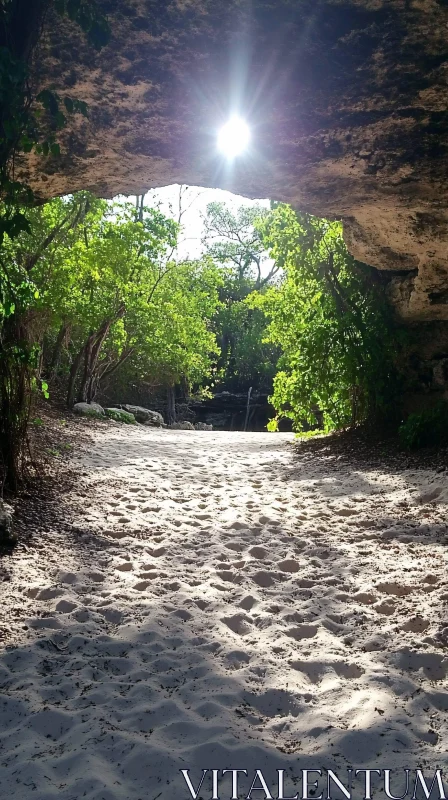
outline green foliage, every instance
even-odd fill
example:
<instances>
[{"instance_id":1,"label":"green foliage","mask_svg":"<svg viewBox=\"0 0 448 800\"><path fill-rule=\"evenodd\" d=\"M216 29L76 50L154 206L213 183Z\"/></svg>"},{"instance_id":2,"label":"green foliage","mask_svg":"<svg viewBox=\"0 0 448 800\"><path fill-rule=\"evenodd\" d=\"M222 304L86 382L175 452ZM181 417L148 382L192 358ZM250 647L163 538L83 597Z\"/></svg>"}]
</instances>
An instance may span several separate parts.
<instances>
[{"instance_id":1,"label":"green foliage","mask_svg":"<svg viewBox=\"0 0 448 800\"><path fill-rule=\"evenodd\" d=\"M280 417L290 417L296 430L317 426L325 431L357 423L364 419L387 414L395 398L399 383L397 360L400 350L400 338L394 326L380 286L375 280L373 271L352 259L342 238L342 224L294 212L288 205L278 205L257 225L264 244L284 274L283 283L261 294L255 293L249 300L252 307L262 309L269 320L267 339L281 347L280 369L275 377L272 402Z\"/></svg>"},{"instance_id":2,"label":"green foliage","mask_svg":"<svg viewBox=\"0 0 448 800\"><path fill-rule=\"evenodd\" d=\"M123 410L110 408L106 408L105 411L106 417L125 424L136 424L136 420L134 415Z\"/></svg>"},{"instance_id":3,"label":"green foliage","mask_svg":"<svg viewBox=\"0 0 448 800\"><path fill-rule=\"evenodd\" d=\"M419 413L413 413L409 415L405 422L401 424L398 431L400 443L405 449L412 450L430 446L442 446L448 444L448 402L441 400L433 408L427 409Z\"/></svg>"},{"instance_id":4,"label":"green foliage","mask_svg":"<svg viewBox=\"0 0 448 800\"><path fill-rule=\"evenodd\" d=\"M235 278L235 282L240 293L243 289L256 283L256 288L260 288L263 283L267 283L269 279L262 276L262 269L268 260L265 247L260 234L256 226L257 221L264 219L269 211L259 205L241 206L233 213L224 202L213 202L208 204L204 224L203 242L206 246L207 252L217 263L222 264L232 265Z\"/></svg>"},{"instance_id":5,"label":"green foliage","mask_svg":"<svg viewBox=\"0 0 448 800\"><path fill-rule=\"evenodd\" d=\"M100 11L96 3L91 0L54 0L55 9L61 16L65 14L73 21L79 25L82 30L86 33L88 41L94 48L99 50L108 43L111 33L110 27L106 19Z\"/></svg>"},{"instance_id":6,"label":"green foliage","mask_svg":"<svg viewBox=\"0 0 448 800\"><path fill-rule=\"evenodd\" d=\"M223 279L210 259L192 262L176 263L170 259L177 240L178 225L155 209L144 208L142 219L136 218L134 205L127 203L113 205L80 192L76 196L55 199L30 211L30 232L23 232L4 246L11 286L15 287L15 314L33 319L33 333L47 355L52 352L48 369L68 385L69 405L76 400L91 402L101 385L126 365L127 375L135 380L156 378L161 385L172 386L181 379L198 383L211 372L212 358L218 352L210 321L218 305L218 287ZM17 290L22 284L28 288L21 296Z\"/></svg>"},{"instance_id":7,"label":"green foliage","mask_svg":"<svg viewBox=\"0 0 448 800\"><path fill-rule=\"evenodd\" d=\"M207 248L207 253L219 269L223 279L219 291L220 305L214 319L214 327L221 353L218 360L215 382L228 389L245 390L251 385L255 388L271 388L279 353L277 346L265 341L267 323L265 315L259 309L250 307L245 300L254 291L264 292L272 282L279 269L270 262L257 224L267 217L268 210L260 206L241 207L234 213L223 203L215 202L208 205L204 225L205 232L203 242Z\"/></svg>"},{"instance_id":8,"label":"green foliage","mask_svg":"<svg viewBox=\"0 0 448 800\"><path fill-rule=\"evenodd\" d=\"M17 19L17 4L12 0L6 0L0 6L0 22L3 44L0 48L0 457L2 472L12 488L16 487L19 475L19 462L22 455L33 392L36 388L35 369L38 350L29 334L27 321L20 317L19 307L25 308L37 299L35 286L25 269L10 268L3 246L23 234L32 234L27 208L36 200L30 187L15 178L15 162L19 154L33 151L46 157L58 158L60 147L55 134L66 124L66 114L87 113L86 103L66 96L62 101L49 87L34 96L29 75L30 56L42 30L44 17L51 6L62 15L66 14L84 30L90 43L98 49L107 42L110 31L106 20L93 0L50 0L46 3L30 3L29 17L26 21Z\"/></svg>"}]
</instances>

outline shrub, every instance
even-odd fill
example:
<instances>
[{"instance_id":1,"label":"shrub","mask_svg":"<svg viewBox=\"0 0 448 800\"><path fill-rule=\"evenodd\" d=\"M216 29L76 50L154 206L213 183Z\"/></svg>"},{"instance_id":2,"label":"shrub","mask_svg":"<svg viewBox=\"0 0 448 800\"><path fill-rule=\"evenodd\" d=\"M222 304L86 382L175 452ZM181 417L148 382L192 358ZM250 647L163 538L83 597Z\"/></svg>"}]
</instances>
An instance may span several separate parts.
<instances>
[{"instance_id":1,"label":"shrub","mask_svg":"<svg viewBox=\"0 0 448 800\"><path fill-rule=\"evenodd\" d=\"M134 415L130 413L123 410L111 408L106 408L105 413L107 417L116 421L121 422L127 424L136 424L136 420Z\"/></svg>"},{"instance_id":2,"label":"shrub","mask_svg":"<svg viewBox=\"0 0 448 800\"><path fill-rule=\"evenodd\" d=\"M402 446L409 450L414 450L422 447L431 446L444 445L448 443L448 402L444 401L439 401L433 408L424 410L423 412L410 414L406 421L399 427L399 439Z\"/></svg>"}]
</instances>

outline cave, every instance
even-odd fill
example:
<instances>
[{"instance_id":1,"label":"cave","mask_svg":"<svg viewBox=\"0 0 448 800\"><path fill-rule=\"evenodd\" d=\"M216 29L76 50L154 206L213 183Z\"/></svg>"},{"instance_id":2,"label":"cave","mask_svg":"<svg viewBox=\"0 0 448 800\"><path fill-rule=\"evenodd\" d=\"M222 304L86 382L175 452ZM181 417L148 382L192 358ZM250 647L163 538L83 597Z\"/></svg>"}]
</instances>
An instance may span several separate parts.
<instances>
[{"instance_id":1,"label":"cave","mask_svg":"<svg viewBox=\"0 0 448 800\"><path fill-rule=\"evenodd\" d=\"M418 326L420 357L427 363L437 362L448 316L447 110L448 52L448 4L442 0L228 0L101 0L99 6L110 22L111 40L97 53L77 25L47 9L32 71L36 85L87 102L89 117L72 116L61 135L61 155L24 157L18 165L18 178L27 180L40 199L84 189L106 198L176 183L221 188L252 198L269 197L318 216L342 219L348 248L357 259L383 272L391 301L405 325ZM249 154L229 167L216 149L216 133L232 113L242 114L250 126L253 140ZM446 391L437 368L433 389Z\"/></svg>"}]
</instances>

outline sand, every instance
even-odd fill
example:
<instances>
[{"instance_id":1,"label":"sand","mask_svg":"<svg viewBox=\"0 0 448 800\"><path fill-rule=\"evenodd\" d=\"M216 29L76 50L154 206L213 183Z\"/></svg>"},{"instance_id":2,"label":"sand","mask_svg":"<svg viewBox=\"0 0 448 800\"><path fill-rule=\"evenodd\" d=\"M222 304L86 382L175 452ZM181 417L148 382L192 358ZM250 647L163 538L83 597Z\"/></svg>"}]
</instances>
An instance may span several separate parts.
<instances>
[{"instance_id":1,"label":"sand","mask_svg":"<svg viewBox=\"0 0 448 800\"><path fill-rule=\"evenodd\" d=\"M255 769L261 769L277 798L276 769L284 769L290 795L302 768L331 768L344 777L347 767L397 768L423 766L430 772L448 765L448 691L447 478L431 470L364 470L294 452L291 434L247 434L157 430L113 424L96 427L90 446L84 445L73 458L79 478L62 503L68 529L51 528L2 564L3 623L0 644L0 797L75 800L182 800L191 796L180 770L187 769L196 788L203 769L247 769L249 777L241 776L241 798L246 796ZM211 774L207 772L198 798L212 798ZM231 797L230 774L220 784L220 800Z\"/></svg>"}]
</instances>

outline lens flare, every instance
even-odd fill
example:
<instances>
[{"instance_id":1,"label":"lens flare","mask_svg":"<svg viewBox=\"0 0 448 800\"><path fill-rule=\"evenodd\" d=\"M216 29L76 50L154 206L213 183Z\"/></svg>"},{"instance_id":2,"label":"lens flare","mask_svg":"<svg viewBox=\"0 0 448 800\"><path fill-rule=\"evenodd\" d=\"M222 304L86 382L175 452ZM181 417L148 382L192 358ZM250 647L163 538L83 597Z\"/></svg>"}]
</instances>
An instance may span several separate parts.
<instances>
[{"instance_id":1,"label":"lens flare","mask_svg":"<svg viewBox=\"0 0 448 800\"><path fill-rule=\"evenodd\" d=\"M217 144L219 151L223 153L228 159L232 159L244 152L247 148L251 137L249 128L246 122L240 118L234 115L219 131Z\"/></svg>"}]
</instances>

